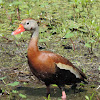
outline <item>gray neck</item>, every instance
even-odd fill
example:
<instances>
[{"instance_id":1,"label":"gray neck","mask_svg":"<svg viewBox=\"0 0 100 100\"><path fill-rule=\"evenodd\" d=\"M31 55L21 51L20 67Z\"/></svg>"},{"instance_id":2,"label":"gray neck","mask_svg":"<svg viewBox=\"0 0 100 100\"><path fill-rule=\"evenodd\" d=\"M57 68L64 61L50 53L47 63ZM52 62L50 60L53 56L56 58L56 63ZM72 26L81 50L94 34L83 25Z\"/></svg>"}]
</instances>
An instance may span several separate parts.
<instances>
[{"instance_id":1,"label":"gray neck","mask_svg":"<svg viewBox=\"0 0 100 100\"><path fill-rule=\"evenodd\" d=\"M37 37L38 39L39 33L39 27L36 27L34 31L32 31L32 35L33 33L32 38L33 38Z\"/></svg>"}]
</instances>

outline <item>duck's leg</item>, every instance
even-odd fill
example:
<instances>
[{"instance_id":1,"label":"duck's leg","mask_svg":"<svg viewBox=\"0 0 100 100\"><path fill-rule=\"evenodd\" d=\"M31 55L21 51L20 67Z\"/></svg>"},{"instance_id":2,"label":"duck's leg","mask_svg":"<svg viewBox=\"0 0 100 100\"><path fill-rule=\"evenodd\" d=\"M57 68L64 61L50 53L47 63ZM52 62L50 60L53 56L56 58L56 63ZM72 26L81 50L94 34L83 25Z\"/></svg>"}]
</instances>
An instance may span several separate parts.
<instances>
[{"instance_id":1,"label":"duck's leg","mask_svg":"<svg viewBox=\"0 0 100 100\"><path fill-rule=\"evenodd\" d=\"M58 86L62 91L62 98L61 96L62 100L67 100L66 97L65 89L64 86L59 86L58 84Z\"/></svg>"},{"instance_id":2,"label":"duck's leg","mask_svg":"<svg viewBox=\"0 0 100 100\"><path fill-rule=\"evenodd\" d=\"M66 100L66 94L64 90L62 92L62 100Z\"/></svg>"},{"instance_id":3,"label":"duck's leg","mask_svg":"<svg viewBox=\"0 0 100 100\"><path fill-rule=\"evenodd\" d=\"M47 91L46 96L48 99L48 95L50 94L50 85L47 85Z\"/></svg>"},{"instance_id":4,"label":"duck's leg","mask_svg":"<svg viewBox=\"0 0 100 100\"><path fill-rule=\"evenodd\" d=\"M74 93L76 93L76 90L77 84L73 84L71 88L73 91L74 89Z\"/></svg>"}]
</instances>

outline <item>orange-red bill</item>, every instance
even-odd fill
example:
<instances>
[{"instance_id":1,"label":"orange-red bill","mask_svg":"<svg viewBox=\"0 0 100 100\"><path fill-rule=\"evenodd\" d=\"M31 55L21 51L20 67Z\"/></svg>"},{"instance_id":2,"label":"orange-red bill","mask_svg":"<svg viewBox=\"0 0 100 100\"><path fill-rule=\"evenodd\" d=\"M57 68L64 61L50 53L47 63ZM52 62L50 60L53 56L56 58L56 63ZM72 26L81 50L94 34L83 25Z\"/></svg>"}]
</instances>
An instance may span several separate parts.
<instances>
[{"instance_id":1,"label":"orange-red bill","mask_svg":"<svg viewBox=\"0 0 100 100\"><path fill-rule=\"evenodd\" d=\"M22 24L20 24L18 28L13 32L12 31L12 35L16 35L20 33L25 31L25 30Z\"/></svg>"}]
</instances>

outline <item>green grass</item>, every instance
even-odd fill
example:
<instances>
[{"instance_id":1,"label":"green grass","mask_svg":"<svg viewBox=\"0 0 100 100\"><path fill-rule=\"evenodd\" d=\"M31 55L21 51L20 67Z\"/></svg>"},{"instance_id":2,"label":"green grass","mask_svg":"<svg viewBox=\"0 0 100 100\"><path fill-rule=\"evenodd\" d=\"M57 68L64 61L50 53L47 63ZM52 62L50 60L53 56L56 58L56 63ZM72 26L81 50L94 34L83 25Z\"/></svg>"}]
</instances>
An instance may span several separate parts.
<instances>
[{"instance_id":1,"label":"green grass","mask_svg":"<svg viewBox=\"0 0 100 100\"><path fill-rule=\"evenodd\" d=\"M10 39L11 40L14 41L18 46L19 44L19 42L26 42L30 39L30 35L32 35L28 32L27 31L25 36L25 32L20 35L14 36L16 37L11 36L11 34L18 26L22 19L31 18L32 18L38 21L39 23L40 34L39 39L40 37L39 42L44 43L48 43L48 41L52 41L52 37L56 36L54 34L60 38L60 39L65 38L66 38L69 40L75 41L78 39L84 41L84 46L87 48L89 48L89 53L94 53L93 48L95 48L95 45L99 45L99 49L100 47L100 4L100 0L13 0L0 0L0 42L5 42L7 39L8 43ZM15 86L21 83L16 82L7 84L4 80L5 80L6 77L1 77L0 80L2 80L4 84L7 88L8 92L12 95L13 93L17 93L19 92L14 90L10 91L8 85L13 86ZM86 95L86 100L92 100L92 99L94 95L93 93L90 97ZM21 98L25 98L27 97L23 94L19 94L19 95ZM17 60L20 62L20 58L18 54ZM64 40L63 44L66 44ZM49 95L49 100L50 100L50 96ZM2 46L2 50L4 50L3 48ZM100 71L100 67L99 65L99 69ZM55 41L57 41L56 38ZM6 51L9 52L11 51ZM91 60L92 62L92 57Z\"/></svg>"},{"instance_id":2,"label":"green grass","mask_svg":"<svg viewBox=\"0 0 100 100\"><path fill-rule=\"evenodd\" d=\"M1 0L0 5L1 7L0 12L2 15L1 17L0 15L0 20L1 24L0 25L1 29L0 36L1 38L4 37L8 38L9 40L12 39L11 34L12 31L14 31L20 22L19 20L20 20L31 17L32 18L38 20L40 23L40 33L42 32L44 34L40 34L40 35L42 39L42 35L44 37L49 37L54 33L58 34L61 38L65 36L67 38L80 38L80 39L85 41L85 46L88 48L90 48L90 52L93 52L92 49L95 44L99 44L98 43L100 39L100 18L99 20L100 14L99 10L100 12L99 4L100 0L48 0L50 1L44 0L29 0L31 1L25 0L19 0L21 1L16 0L12 2L13 1L7 1L6 3L6 0L4 1ZM23 35L24 40L27 40L27 36ZM19 41L23 40L20 36L18 39ZM43 42L43 40L40 40L40 42ZM17 13L18 11L19 9L19 13ZM45 40L48 41L49 39ZM45 33L46 31L46 35Z\"/></svg>"}]
</instances>

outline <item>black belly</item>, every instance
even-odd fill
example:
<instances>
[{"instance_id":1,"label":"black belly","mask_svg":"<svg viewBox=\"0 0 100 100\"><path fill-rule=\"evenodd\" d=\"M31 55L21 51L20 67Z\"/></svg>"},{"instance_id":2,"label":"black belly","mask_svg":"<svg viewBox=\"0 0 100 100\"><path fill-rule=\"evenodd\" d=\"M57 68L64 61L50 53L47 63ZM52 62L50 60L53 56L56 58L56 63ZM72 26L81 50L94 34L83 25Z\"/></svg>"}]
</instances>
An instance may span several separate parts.
<instances>
[{"instance_id":1,"label":"black belly","mask_svg":"<svg viewBox=\"0 0 100 100\"><path fill-rule=\"evenodd\" d=\"M77 79L75 75L68 70L57 68L57 70L55 74L50 75L45 79L43 80L47 85L52 84L56 84L60 86L61 85L66 85L64 84L69 85L81 82L81 79L78 78Z\"/></svg>"}]
</instances>

